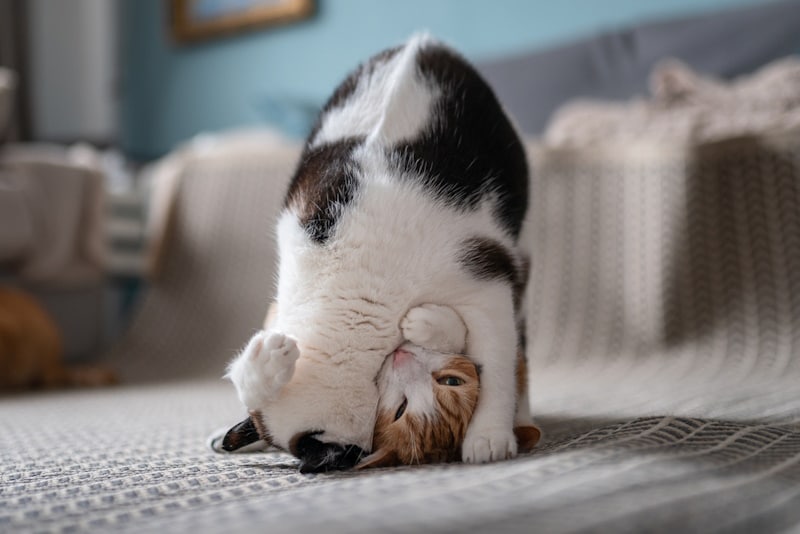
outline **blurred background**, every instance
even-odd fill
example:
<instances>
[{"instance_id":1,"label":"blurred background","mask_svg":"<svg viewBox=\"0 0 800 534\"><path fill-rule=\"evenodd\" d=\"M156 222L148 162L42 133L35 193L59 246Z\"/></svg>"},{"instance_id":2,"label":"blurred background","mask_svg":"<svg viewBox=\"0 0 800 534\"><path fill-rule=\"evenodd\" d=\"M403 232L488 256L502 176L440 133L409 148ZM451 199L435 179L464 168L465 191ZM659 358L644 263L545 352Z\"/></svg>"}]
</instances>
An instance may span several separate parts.
<instances>
[{"instance_id":1,"label":"blurred background","mask_svg":"<svg viewBox=\"0 0 800 534\"><path fill-rule=\"evenodd\" d=\"M610 0L601 4L593 0L538 1L416 0L397 2L386 0L308 0L309 10L295 19L256 22L182 37L176 29L177 7L194 5L199 18L205 5L219 5L222 16L252 4L281 4L280 0L208 0L202 1L148 0L3 0L1 65L16 69L19 79L11 139L68 143L82 141L117 147L128 157L142 162L162 156L179 143L199 133L245 125L272 125L291 135L302 136L316 110L347 71L380 49L400 43L415 31L425 30L453 45L473 61L480 62L554 48L603 33L631 31L628 36L635 39L637 24L674 19L696 24L695 16L710 15L734 8L771 4L766 0ZM716 35L717 54L755 46L772 31L769 25L753 29L753 34ZM684 52L689 63L701 62L709 50L684 50L676 42L672 56ZM761 50L762 58L747 57L751 69L766 58ZM596 57L611 69L614 58ZM722 75L738 75L732 67ZM778 42L769 52L779 55ZM563 64L567 72L575 65ZM597 49L598 56L609 51Z\"/></svg>"},{"instance_id":2,"label":"blurred background","mask_svg":"<svg viewBox=\"0 0 800 534\"><path fill-rule=\"evenodd\" d=\"M664 58L678 58L697 72L723 80L745 75L775 60L800 52L800 4L795 0L567 0L553 1L501 0L0 0L0 263L0 281L26 289L54 318L65 339L66 357L74 362L93 358L121 333L148 275L144 252L160 230L150 224L153 164L192 139L238 129L269 129L291 139L302 139L327 96L351 68L383 48L398 44L416 31L427 31L455 47L479 67L526 135L541 136L557 107L578 97L620 101L647 96L651 69Z\"/></svg>"}]
</instances>

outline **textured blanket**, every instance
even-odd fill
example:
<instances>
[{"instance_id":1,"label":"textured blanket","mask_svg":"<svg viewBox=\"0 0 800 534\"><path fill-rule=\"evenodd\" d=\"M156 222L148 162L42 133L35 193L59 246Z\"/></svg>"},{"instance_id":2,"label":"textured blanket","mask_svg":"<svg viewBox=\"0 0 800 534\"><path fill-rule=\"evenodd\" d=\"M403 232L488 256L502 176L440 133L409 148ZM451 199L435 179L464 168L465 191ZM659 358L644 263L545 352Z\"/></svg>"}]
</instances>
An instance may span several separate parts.
<instances>
[{"instance_id":1,"label":"textured blanket","mask_svg":"<svg viewBox=\"0 0 800 534\"><path fill-rule=\"evenodd\" d=\"M231 386L219 379L226 363L261 322L273 283L274 249L272 223L297 151L296 147L200 150L185 158L160 274L142 303L135 324L110 359L128 376L128 384L115 389L0 398L0 531L314 532L689 532L776 532L800 529L800 133L747 137L702 144L641 143L589 148L530 147L533 179L529 240L534 260L528 306L532 409L546 435L537 451L508 462L475 466L457 464L316 475L299 475L294 459L282 454L216 455L204 447L206 435L244 415Z\"/></svg>"}]
</instances>

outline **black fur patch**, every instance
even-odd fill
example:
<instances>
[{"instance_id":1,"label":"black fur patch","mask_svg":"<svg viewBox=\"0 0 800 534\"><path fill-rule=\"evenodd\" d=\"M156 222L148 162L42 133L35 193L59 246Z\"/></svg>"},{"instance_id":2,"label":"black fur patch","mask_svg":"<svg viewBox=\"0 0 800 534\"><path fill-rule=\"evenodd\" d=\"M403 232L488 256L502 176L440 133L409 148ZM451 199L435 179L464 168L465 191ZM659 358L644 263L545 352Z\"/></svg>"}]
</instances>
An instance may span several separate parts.
<instances>
[{"instance_id":1,"label":"black fur patch","mask_svg":"<svg viewBox=\"0 0 800 534\"><path fill-rule=\"evenodd\" d=\"M435 105L434 118L418 138L398 144L389 153L402 170L420 175L426 186L450 203L464 209L473 209L488 191L498 195L496 218L515 238L519 235L528 200L528 172L524 149L516 133L489 86L465 60L442 46L430 45L421 50L418 59L419 72L441 89L442 93Z\"/></svg>"},{"instance_id":2,"label":"black fur patch","mask_svg":"<svg viewBox=\"0 0 800 534\"><path fill-rule=\"evenodd\" d=\"M341 445L334 443L325 443L315 438L321 432L311 432L294 437L290 443L290 452L301 460L299 468L301 473L313 473L349 469L355 466L365 454L363 450L354 445Z\"/></svg>"},{"instance_id":3,"label":"black fur patch","mask_svg":"<svg viewBox=\"0 0 800 534\"><path fill-rule=\"evenodd\" d=\"M245 446L260 440L261 438L252 418L248 418L237 424L227 431L222 442L222 449L228 452L233 452Z\"/></svg>"},{"instance_id":4,"label":"black fur patch","mask_svg":"<svg viewBox=\"0 0 800 534\"><path fill-rule=\"evenodd\" d=\"M460 261L472 275L481 280L505 280L513 284L516 279L516 267L513 257L506 247L494 240L487 238L475 237L464 241Z\"/></svg>"},{"instance_id":5,"label":"black fur patch","mask_svg":"<svg viewBox=\"0 0 800 534\"><path fill-rule=\"evenodd\" d=\"M511 285L515 311L519 311L528 276L528 265L527 261L516 262L511 252L500 243L490 238L474 237L463 241L462 250L459 261L474 277L480 280L503 280Z\"/></svg>"},{"instance_id":6,"label":"black fur patch","mask_svg":"<svg viewBox=\"0 0 800 534\"><path fill-rule=\"evenodd\" d=\"M340 141L305 150L302 156L297 170L290 184L285 200L285 207L290 207L297 213L301 224L311 239L317 243L324 244L330 237L343 208L352 201L357 192L359 184L356 177L357 165L351 157L353 149L364 140L360 138L347 138Z\"/></svg>"}]
</instances>

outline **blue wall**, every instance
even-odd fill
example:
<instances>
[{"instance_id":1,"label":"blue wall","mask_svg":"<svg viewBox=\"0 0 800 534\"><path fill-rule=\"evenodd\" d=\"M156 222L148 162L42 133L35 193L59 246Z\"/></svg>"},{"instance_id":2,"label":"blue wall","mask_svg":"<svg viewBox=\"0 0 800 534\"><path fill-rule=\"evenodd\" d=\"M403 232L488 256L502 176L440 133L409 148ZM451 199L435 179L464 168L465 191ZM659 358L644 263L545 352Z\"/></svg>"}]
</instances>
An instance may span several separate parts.
<instances>
[{"instance_id":1,"label":"blue wall","mask_svg":"<svg viewBox=\"0 0 800 534\"><path fill-rule=\"evenodd\" d=\"M767 0L317 0L315 17L293 24L190 45L173 44L167 26L167 1L157 0L122 0L122 66L121 143L128 154L141 160L160 156L185 139L201 131L268 123L281 126L292 134L302 130L306 115L302 110L317 107L350 69L378 50L401 42L415 31L425 29L461 50L467 57L482 59L520 50L544 47L584 35L638 21L705 11L736 5L762 3Z\"/></svg>"}]
</instances>

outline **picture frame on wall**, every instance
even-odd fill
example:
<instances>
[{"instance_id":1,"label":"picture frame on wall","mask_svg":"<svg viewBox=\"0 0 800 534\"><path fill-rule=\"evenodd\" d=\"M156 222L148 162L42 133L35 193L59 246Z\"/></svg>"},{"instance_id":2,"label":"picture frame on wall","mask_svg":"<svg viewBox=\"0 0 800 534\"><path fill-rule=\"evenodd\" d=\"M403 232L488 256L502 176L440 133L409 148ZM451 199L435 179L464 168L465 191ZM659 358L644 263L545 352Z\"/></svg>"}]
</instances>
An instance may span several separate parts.
<instances>
[{"instance_id":1,"label":"picture frame on wall","mask_svg":"<svg viewBox=\"0 0 800 534\"><path fill-rule=\"evenodd\" d=\"M268 26L283 24L311 17L315 9L315 0L170 0L171 10L171 33L178 42L189 42L203 40Z\"/></svg>"}]
</instances>

